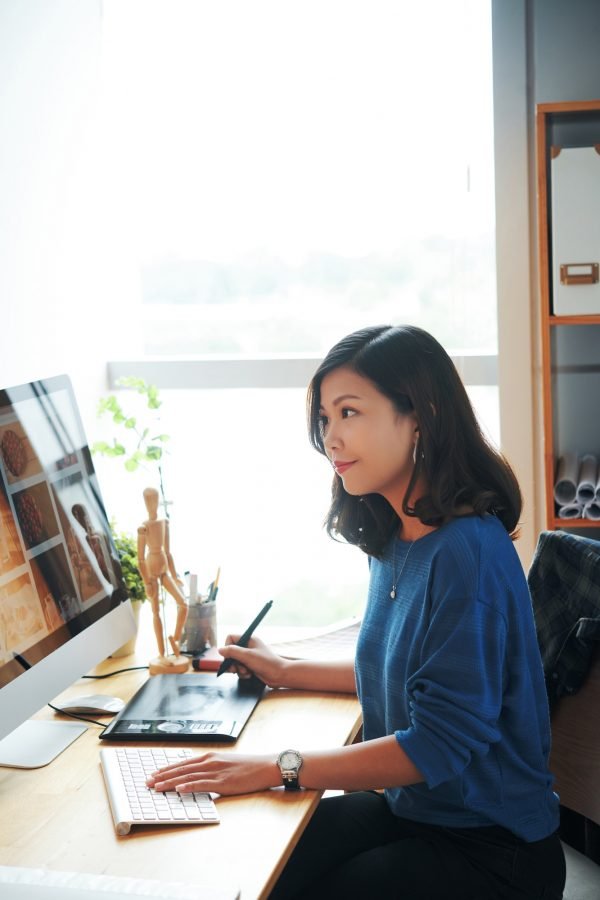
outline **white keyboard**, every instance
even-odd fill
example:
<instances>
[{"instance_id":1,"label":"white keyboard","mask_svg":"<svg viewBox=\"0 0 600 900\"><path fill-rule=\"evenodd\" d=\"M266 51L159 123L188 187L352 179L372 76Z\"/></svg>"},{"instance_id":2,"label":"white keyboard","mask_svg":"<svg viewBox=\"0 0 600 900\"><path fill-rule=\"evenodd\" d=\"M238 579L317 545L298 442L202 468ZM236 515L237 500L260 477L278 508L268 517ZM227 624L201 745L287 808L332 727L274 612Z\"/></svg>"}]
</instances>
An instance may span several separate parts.
<instances>
[{"instance_id":1,"label":"white keyboard","mask_svg":"<svg viewBox=\"0 0 600 900\"><path fill-rule=\"evenodd\" d=\"M133 825L214 824L219 822L219 816L215 805L209 793L178 793L174 791L158 792L146 786L146 779L159 768L196 755L191 750L185 749L128 748L104 748L100 750L100 760L116 831L120 835L128 834Z\"/></svg>"}]
</instances>

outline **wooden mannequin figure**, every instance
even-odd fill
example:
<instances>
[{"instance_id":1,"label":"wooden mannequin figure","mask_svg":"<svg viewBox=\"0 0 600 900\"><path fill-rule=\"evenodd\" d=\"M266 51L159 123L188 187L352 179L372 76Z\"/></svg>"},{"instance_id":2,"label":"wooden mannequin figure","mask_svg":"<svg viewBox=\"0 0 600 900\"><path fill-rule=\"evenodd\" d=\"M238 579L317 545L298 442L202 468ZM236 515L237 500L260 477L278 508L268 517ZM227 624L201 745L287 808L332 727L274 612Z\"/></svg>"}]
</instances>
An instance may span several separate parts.
<instances>
[{"instance_id":1,"label":"wooden mannequin figure","mask_svg":"<svg viewBox=\"0 0 600 900\"><path fill-rule=\"evenodd\" d=\"M148 518L138 529L138 560L140 570L152 609L154 630L160 656L150 662L149 667L150 674L185 672L189 666L189 660L180 654L179 644L187 616L187 608L183 594L180 588L181 582L177 575L169 544L169 526L168 519L158 519L159 492L153 488L146 488L143 493ZM168 638L173 654L166 655L162 621L160 613L159 590L161 586L175 599L178 608L174 634Z\"/></svg>"}]
</instances>

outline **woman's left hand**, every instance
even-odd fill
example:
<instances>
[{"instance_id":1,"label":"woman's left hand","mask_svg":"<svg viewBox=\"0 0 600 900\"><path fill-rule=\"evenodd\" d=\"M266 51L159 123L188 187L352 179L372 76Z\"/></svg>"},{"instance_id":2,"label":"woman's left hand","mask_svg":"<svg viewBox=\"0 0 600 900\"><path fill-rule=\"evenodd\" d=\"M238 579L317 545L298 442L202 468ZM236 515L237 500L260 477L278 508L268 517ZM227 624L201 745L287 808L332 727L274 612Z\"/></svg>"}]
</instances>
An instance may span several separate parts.
<instances>
[{"instance_id":1,"label":"woman's left hand","mask_svg":"<svg viewBox=\"0 0 600 900\"><path fill-rule=\"evenodd\" d=\"M160 791L175 790L183 793L190 792L212 792L224 795L232 795L264 790L281 784L280 772L274 757L264 756L253 756L214 752L207 752L183 762L171 764L155 772L147 781L148 786Z\"/></svg>"}]
</instances>

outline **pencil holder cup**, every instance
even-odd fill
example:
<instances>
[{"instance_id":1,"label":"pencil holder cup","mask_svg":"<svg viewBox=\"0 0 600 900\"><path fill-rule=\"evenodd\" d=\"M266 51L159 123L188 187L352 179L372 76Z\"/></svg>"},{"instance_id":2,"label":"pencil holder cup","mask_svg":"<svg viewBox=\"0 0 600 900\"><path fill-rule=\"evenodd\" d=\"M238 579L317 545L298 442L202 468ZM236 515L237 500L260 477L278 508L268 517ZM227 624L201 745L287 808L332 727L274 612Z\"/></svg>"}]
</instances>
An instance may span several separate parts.
<instances>
[{"instance_id":1,"label":"pencil holder cup","mask_svg":"<svg viewBox=\"0 0 600 900\"><path fill-rule=\"evenodd\" d=\"M189 654L200 654L208 648L217 646L216 629L216 605L213 601L190 605L188 609L188 614L181 643L181 652Z\"/></svg>"}]
</instances>

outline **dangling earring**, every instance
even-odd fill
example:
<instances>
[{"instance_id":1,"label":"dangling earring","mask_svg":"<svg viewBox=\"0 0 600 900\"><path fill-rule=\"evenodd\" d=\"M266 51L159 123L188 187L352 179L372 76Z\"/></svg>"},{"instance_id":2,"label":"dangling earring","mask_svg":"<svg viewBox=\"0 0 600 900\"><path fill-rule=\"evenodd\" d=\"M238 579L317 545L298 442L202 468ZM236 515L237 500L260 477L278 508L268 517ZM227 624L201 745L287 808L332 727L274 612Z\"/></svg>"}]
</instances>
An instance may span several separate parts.
<instances>
[{"instance_id":1,"label":"dangling earring","mask_svg":"<svg viewBox=\"0 0 600 900\"><path fill-rule=\"evenodd\" d=\"M421 449L420 453L418 449L419 447L419 440L418 436L413 448L413 462L416 467L417 463L418 456L421 460L425 460L425 454Z\"/></svg>"}]
</instances>

